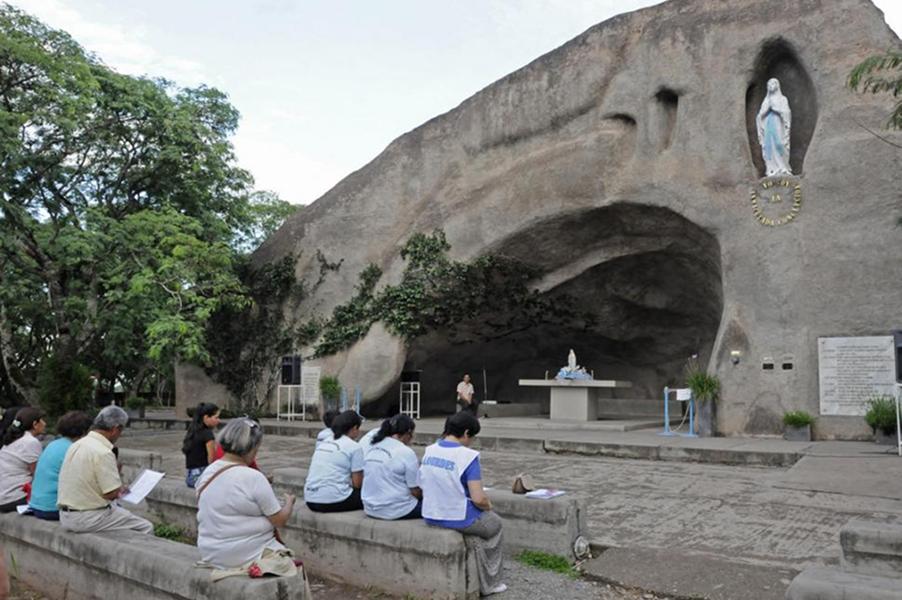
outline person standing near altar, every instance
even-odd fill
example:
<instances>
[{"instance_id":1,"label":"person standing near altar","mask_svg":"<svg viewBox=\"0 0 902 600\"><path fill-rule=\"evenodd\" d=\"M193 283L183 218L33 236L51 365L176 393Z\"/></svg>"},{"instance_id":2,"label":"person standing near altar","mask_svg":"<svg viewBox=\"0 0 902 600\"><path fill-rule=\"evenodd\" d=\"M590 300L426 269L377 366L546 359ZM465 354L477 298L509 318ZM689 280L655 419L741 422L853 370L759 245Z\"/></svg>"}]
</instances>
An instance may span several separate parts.
<instances>
[{"instance_id":1,"label":"person standing near altar","mask_svg":"<svg viewBox=\"0 0 902 600\"><path fill-rule=\"evenodd\" d=\"M475 397L475 391L470 378L469 374L464 374L462 381L459 382L456 389L456 403L464 410L471 412L474 416L478 416L477 412L478 404Z\"/></svg>"}]
</instances>

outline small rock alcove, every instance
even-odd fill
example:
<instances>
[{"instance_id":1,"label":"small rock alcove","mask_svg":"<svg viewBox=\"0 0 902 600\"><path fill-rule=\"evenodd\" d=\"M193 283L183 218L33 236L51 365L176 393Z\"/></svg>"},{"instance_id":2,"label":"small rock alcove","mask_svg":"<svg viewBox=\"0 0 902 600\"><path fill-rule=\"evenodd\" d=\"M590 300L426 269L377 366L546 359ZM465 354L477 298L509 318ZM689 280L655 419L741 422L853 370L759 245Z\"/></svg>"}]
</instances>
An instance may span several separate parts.
<instances>
[{"instance_id":1,"label":"small rock alcove","mask_svg":"<svg viewBox=\"0 0 902 600\"><path fill-rule=\"evenodd\" d=\"M630 379L636 386L621 396L657 398L661 386L679 379L687 357L696 352L707 355L713 345L723 310L720 247L716 237L668 208L621 202L610 206L575 212L545 220L502 241L491 253L521 261L540 273L529 285L553 304L559 299L571 303L569 314L583 315L568 321L550 317L525 327L500 330L489 325L504 320L504 315L483 315L450 331L436 331L412 341L408 351L406 368L422 370L423 414L440 414L454 409L454 388L462 373L470 372L480 398L484 398L482 369L486 371L487 397L504 402L547 402L547 390L519 387L517 379L551 377L566 361L568 349L575 348L579 363L593 370L596 378ZM384 409L397 404L396 389L378 403Z\"/></svg>"},{"instance_id":2,"label":"small rock alcove","mask_svg":"<svg viewBox=\"0 0 902 600\"><path fill-rule=\"evenodd\" d=\"M764 177L765 168L758 139L756 125L756 116L766 93L766 84L771 77L780 80L782 93L788 98L792 115L792 125L790 133L790 165L794 174L799 175L803 173L804 158L816 127L818 116L818 103L815 87L796 50L789 42L782 38L777 38L763 43L754 64L746 94L746 124L752 161L759 177Z\"/></svg>"}]
</instances>

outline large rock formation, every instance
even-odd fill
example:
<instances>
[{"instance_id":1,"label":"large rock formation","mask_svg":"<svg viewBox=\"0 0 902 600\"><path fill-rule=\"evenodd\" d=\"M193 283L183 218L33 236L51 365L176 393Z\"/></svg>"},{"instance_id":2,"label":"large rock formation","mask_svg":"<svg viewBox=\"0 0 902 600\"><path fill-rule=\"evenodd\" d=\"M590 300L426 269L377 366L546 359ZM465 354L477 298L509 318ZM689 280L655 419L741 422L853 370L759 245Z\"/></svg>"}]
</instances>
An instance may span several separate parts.
<instances>
[{"instance_id":1,"label":"large rock formation","mask_svg":"<svg viewBox=\"0 0 902 600\"><path fill-rule=\"evenodd\" d=\"M365 401L395 402L398 377L403 367L424 369L424 410L449 409L458 375L468 369L479 384L486 367L490 397L525 400L516 378L539 377L563 364L570 346L596 375L636 381L635 395L657 398L663 385L678 378L687 355L697 351L723 381L718 423L724 432L778 432L782 413L795 408L818 414L817 336L881 334L902 322L902 236L895 224L901 208L896 176L902 154L858 125L881 128L893 106L890 98L853 93L845 85L851 68L867 56L901 44L868 0L675 0L606 21L464 101L461 105L395 140L384 152L285 224L255 255L260 263L298 252L297 275L315 281L319 276L318 249L329 260L345 259L301 307L303 314L327 314L351 296L361 269L373 262L385 271L380 284L398 281L404 266L398 251L411 234L443 228L458 260L486 253L516 258L540 270L531 285L546 295L571 294L597 318L592 328L539 326L490 340L438 330L406 344L376 325L355 348L322 361L326 371L338 374L345 386L361 386ZM754 120L769 77L778 77L793 109L791 166L798 176L776 181L784 203L769 202L771 192L761 187L763 173ZM854 432L860 418L822 424L821 434ZM801 191L801 210L791 211L795 185ZM762 370L762 357L775 357L777 370ZM759 214L749 199L756 189L761 199ZM480 323L461 324L465 332L479 332ZM740 363L732 365L730 351L741 352Z\"/></svg>"}]
</instances>

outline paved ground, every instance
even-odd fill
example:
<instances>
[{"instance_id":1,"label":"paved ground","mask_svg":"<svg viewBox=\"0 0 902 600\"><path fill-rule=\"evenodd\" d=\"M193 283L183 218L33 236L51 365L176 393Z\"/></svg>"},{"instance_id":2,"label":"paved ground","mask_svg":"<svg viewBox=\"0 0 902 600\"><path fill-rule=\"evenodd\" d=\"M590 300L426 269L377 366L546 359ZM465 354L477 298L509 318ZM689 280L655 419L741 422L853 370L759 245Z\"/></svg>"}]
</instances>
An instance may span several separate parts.
<instances>
[{"instance_id":1,"label":"paved ground","mask_svg":"<svg viewBox=\"0 0 902 600\"><path fill-rule=\"evenodd\" d=\"M517 473L528 471L539 485L557 487L585 498L593 542L612 548L587 567L599 578L682 596L756 600L779 599L795 572L807 564L834 562L838 556L838 531L852 517L902 518L902 460L872 444L831 442L805 445L804 457L791 468L755 467L543 454L536 452L508 453L488 450L482 453L486 486L507 487ZM314 445L310 438L271 436L266 436L259 460L264 469L285 466L307 466ZM178 451L182 432L128 431L121 445L163 452L166 472L181 478L183 463ZM785 446L781 440L734 440L720 443ZM606 598L595 585L571 597ZM639 436L643 433L590 433L594 436ZM646 443L661 443L652 432L644 432ZM518 592L507 597L533 598ZM711 445L718 440L695 441Z\"/></svg>"}]
</instances>

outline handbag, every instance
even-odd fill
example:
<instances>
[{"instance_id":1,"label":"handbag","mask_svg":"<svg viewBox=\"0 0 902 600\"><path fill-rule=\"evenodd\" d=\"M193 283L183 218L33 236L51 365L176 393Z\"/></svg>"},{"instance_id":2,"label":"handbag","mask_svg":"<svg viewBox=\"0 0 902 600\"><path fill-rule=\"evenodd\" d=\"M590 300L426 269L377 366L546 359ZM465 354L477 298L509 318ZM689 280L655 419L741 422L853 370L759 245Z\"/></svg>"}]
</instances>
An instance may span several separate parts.
<instances>
[{"instance_id":1,"label":"handbag","mask_svg":"<svg viewBox=\"0 0 902 600\"><path fill-rule=\"evenodd\" d=\"M512 492L515 494L524 494L535 489L535 486L530 476L525 473L520 473L515 478L512 487Z\"/></svg>"}]
</instances>

